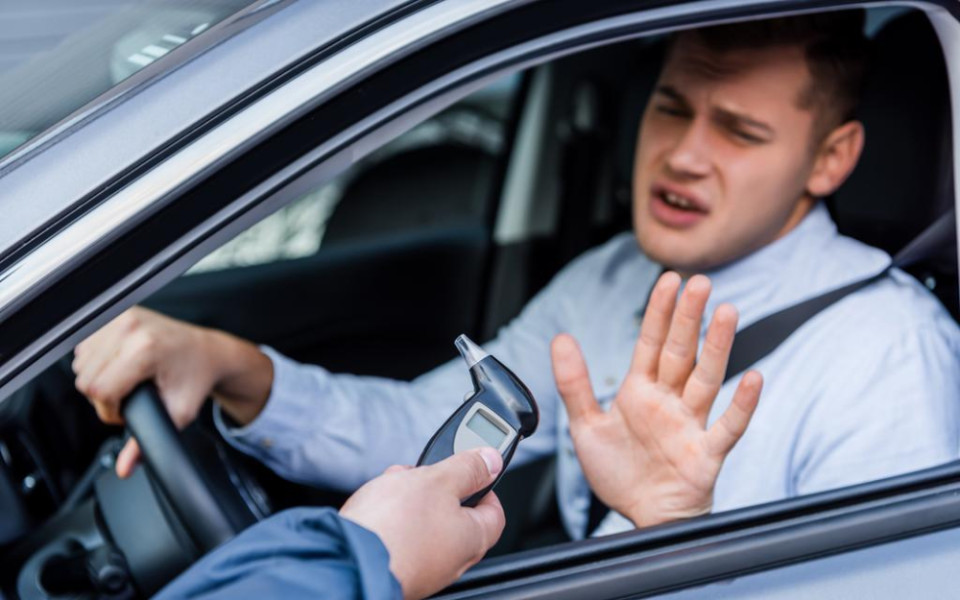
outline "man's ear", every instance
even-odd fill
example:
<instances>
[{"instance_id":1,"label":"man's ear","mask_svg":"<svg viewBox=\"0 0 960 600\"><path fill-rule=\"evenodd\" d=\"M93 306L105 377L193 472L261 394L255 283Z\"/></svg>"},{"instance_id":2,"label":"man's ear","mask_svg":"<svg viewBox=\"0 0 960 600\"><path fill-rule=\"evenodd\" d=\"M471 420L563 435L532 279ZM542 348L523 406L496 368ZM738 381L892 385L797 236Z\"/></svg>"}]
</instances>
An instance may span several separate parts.
<instances>
[{"instance_id":1,"label":"man's ear","mask_svg":"<svg viewBox=\"0 0 960 600\"><path fill-rule=\"evenodd\" d=\"M830 132L822 142L816 154L813 168L807 182L806 190L812 197L825 197L833 193L846 179L855 167L863 149L865 137L864 127L861 122L854 120L839 126Z\"/></svg>"}]
</instances>

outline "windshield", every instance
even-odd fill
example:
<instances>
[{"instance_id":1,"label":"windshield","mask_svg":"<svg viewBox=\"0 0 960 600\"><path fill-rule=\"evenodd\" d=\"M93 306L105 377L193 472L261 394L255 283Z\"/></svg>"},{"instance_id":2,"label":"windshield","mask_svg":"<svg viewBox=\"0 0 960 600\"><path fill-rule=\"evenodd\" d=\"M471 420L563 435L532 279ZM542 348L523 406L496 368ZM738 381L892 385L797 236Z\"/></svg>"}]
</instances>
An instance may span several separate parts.
<instances>
[{"instance_id":1,"label":"windshield","mask_svg":"<svg viewBox=\"0 0 960 600\"><path fill-rule=\"evenodd\" d=\"M0 158L144 68L158 61L175 62L168 57L190 53L190 42L227 17L252 4L255 0L115 0L92 3L75 3L69 0L56 0L39 7L30 0L17 0L4 3L0 20Z\"/></svg>"}]
</instances>

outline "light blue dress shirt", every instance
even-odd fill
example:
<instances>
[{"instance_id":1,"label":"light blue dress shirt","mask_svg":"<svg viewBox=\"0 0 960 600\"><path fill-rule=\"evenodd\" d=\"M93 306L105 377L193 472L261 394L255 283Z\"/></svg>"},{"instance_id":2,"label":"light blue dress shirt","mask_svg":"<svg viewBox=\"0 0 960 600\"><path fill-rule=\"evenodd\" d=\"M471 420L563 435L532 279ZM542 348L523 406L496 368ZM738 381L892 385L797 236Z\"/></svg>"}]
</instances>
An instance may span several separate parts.
<instances>
[{"instance_id":1,"label":"light blue dress shirt","mask_svg":"<svg viewBox=\"0 0 960 600\"><path fill-rule=\"evenodd\" d=\"M761 400L750 427L724 463L715 488L715 512L873 480L939 464L957 458L960 434L960 329L933 296L909 275L894 269L888 277L841 300L806 323L772 353L754 366L766 378ZM217 415L219 428L232 444L266 463L285 478L316 485L351 491L393 463L414 464L426 442L472 388L466 369L455 359L410 382L330 373L320 367L300 365L267 348L276 373L269 401L257 419L242 429L229 429ZM537 433L520 444L512 465L556 453L558 460L558 498L564 524L572 538L583 537L590 493L575 456L565 410L554 385L549 355L550 340L563 331L578 339L589 366L594 390L602 404L610 404L628 367L640 325L636 316L661 268L641 254L632 234L622 234L571 262L485 347L525 380L540 405L541 423ZM707 274L714 284L707 315L720 303L732 303L740 312L740 329L775 311L883 270L891 261L886 253L840 235L823 205L818 205L792 232L745 258ZM710 415L711 424L728 407L738 381L737 377L723 386ZM602 535L633 528L628 520L612 512L595 533Z\"/></svg>"}]
</instances>

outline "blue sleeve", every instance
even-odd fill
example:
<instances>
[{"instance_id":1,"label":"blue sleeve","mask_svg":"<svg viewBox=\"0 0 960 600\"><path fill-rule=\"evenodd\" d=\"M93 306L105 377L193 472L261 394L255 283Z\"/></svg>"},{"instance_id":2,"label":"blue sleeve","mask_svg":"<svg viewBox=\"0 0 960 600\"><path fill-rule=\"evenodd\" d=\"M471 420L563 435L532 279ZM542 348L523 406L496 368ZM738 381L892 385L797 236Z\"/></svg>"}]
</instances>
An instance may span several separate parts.
<instances>
[{"instance_id":1,"label":"blue sleeve","mask_svg":"<svg viewBox=\"0 0 960 600\"><path fill-rule=\"evenodd\" d=\"M207 555L157 594L155 598L196 598L209 599L262 598L363 599L402 599L401 587L389 570L389 554L375 534L341 517L331 508L298 508L279 513L246 530L235 538Z\"/></svg>"}]
</instances>

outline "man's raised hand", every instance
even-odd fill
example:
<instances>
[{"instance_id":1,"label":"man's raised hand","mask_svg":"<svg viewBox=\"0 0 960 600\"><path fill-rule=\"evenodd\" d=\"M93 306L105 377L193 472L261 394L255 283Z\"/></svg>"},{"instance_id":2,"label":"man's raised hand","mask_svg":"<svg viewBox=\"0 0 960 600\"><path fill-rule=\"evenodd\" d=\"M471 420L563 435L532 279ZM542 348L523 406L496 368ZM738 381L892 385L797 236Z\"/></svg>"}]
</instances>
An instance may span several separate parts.
<instances>
[{"instance_id":1,"label":"man's raised hand","mask_svg":"<svg viewBox=\"0 0 960 600\"><path fill-rule=\"evenodd\" d=\"M707 513L712 509L713 490L722 462L743 434L757 406L762 386L761 374L751 370L742 377L730 406L712 426L706 428L709 412L722 385L737 323L737 311L729 304L720 305L715 311L698 361L697 352L701 322L710 290L710 281L700 274L689 279L680 299L676 300L681 280L677 274L669 272L660 277L650 297L630 368L609 411L604 412L595 400L584 359L573 337L561 334L552 343L552 359L556 382L569 414L570 431L581 466L592 489L603 502L641 527Z\"/></svg>"}]
</instances>

